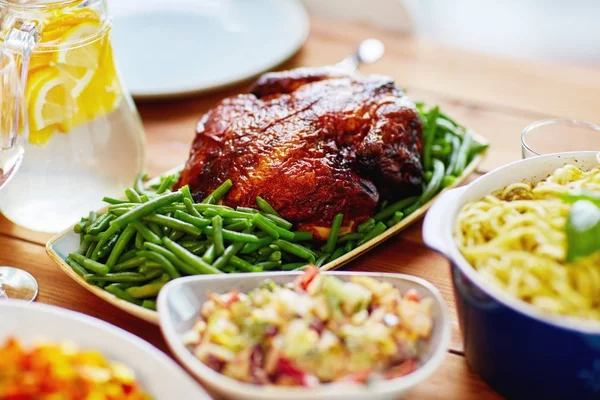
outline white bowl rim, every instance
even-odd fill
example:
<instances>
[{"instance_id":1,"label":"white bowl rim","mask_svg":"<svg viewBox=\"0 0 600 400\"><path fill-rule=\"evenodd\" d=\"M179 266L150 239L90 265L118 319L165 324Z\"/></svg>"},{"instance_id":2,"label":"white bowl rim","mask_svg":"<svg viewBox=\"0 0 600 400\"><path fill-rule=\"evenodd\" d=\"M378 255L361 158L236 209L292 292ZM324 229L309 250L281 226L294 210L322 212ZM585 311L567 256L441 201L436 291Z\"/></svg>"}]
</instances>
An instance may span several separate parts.
<instances>
[{"instance_id":1,"label":"white bowl rim","mask_svg":"<svg viewBox=\"0 0 600 400\"><path fill-rule=\"evenodd\" d=\"M447 255L442 251L438 251L446 256L455 265L482 291L498 302L519 313L543 323L574 332L580 333L600 335L600 321L588 320L580 318L545 312L530 304L514 297L485 279L472 267L459 250L453 235L453 231L457 210L465 204L463 200L469 191L488 180L492 180L506 170L520 164L526 164L548 159L566 158L600 156L599 151L576 151L549 154L520 160L507 164L481 176L469 184L447 192L450 198L450 204L446 203L445 224L441 233L443 242L447 245Z\"/></svg>"},{"instance_id":2,"label":"white bowl rim","mask_svg":"<svg viewBox=\"0 0 600 400\"><path fill-rule=\"evenodd\" d=\"M441 312L440 319L443 325L441 338L437 347L428 361L411 374L390 380L378 382L374 387L358 384L343 383L322 385L315 388L281 387L270 386L266 387L240 382L214 371L199 360L185 347L169 321L168 308L166 304L169 293L189 282L223 280L239 280L248 275L243 273L201 276L192 276L170 281L160 292L157 303L161 331L169 347L178 360L194 375L203 380L210 381L213 386L229 393L260 398L278 399L290 396L295 398L300 395L304 395L308 397L325 399L332 394L338 396L373 395L385 395L407 390L425 380L440 366L447 354L451 336L449 310L439 290L431 283L421 278L399 273L381 273L338 271L323 271L323 275L386 277L408 281L422 286L431 293L433 298L439 305ZM267 279L273 276L287 276L291 277L301 275L303 272L262 272L253 274L253 277L263 277Z\"/></svg>"}]
</instances>

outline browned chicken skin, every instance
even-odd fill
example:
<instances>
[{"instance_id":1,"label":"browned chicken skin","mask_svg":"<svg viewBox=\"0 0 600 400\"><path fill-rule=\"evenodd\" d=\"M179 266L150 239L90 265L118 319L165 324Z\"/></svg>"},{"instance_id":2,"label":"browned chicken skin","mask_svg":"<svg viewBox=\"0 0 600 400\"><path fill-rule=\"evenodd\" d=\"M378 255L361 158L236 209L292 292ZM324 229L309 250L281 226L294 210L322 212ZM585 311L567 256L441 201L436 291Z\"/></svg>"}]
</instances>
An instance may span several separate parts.
<instances>
[{"instance_id":1,"label":"browned chicken skin","mask_svg":"<svg viewBox=\"0 0 600 400\"><path fill-rule=\"evenodd\" d=\"M319 236L326 236L322 228L329 228L336 213L344 213L344 226L350 228L372 216L380 199L394 200L421 193L423 177L420 159L422 144L422 126L414 106L390 78L376 75L363 76L335 68L304 68L283 72L265 74L258 81L250 94L243 94L223 99L199 121L189 158L177 186L188 185L196 198L203 198L228 178L235 184L223 201L225 205L256 207L256 196L262 196L285 218L297 224L299 230L313 230Z\"/></svg>"}]
</instances>

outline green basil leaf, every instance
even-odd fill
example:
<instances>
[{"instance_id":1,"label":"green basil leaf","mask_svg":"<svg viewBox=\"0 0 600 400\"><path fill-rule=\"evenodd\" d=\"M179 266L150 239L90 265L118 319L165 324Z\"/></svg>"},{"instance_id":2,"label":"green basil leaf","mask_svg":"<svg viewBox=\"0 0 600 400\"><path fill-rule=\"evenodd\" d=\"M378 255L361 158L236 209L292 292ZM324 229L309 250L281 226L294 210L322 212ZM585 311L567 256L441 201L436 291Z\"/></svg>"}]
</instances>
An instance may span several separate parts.
<instances>
[{"instance_id":1,"label":"green basil leaf","mask_svg":"<svg viewBox=\"0 0 600 400\"><path fill-rule=\"evenodd\" d=\"M578 258L587 256L597 251L600 251L600 207L593 202L588 200L578 200L572 206L567 220L566 229L568 246L567 251L567 262L572 262Z\"/></svg>"},{"instance_id":2,"label":"green basil leaf","mask_svg":"<svg viewBox=\"0 0 600 400\"><path fill-rule=\"evenodd\" d=\"M564 194L560 194L559 197L564 201L572 204L580 200L585 200L589 201L593 203L600 208L600 192L584 191L573 192Z\"/></svg>"}]
</instances>

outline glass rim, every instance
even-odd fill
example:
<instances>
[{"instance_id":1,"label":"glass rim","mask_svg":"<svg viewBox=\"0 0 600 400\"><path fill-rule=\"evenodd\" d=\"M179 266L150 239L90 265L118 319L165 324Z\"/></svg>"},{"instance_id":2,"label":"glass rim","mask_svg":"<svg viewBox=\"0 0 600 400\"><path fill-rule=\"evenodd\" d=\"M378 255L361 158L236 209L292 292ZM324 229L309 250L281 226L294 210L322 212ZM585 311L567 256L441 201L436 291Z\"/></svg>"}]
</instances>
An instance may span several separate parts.
<instances>
[{"instance_id":1,"label":"glass rim","mask_svg":"<svg viewBox=\"0 0 600 400\"><path fill-rule=\"evenodd\" d=\"M532 131L543 126L550 125L565 125L576 126L586 128L600 132L600 125L592 122L580 120L570 119L551 118L536 121L526 126L522 132L521 137L521 144L524 149L538 156L543 155L532 149L530 145L527 143L526 138L527 134Z\"/></svg>"},{"instance_id":2,"label":"glass rim","mask_svg":"<svg viewBox=\"0 0 600 400\"><path fill-rule=\"evenodd\" d=\"M50 2L38 3L17 3L7 0L0 0L0 5L15 9L26 11L27 10L50 10L56 8L60 8L72 5L83 2L85 0L59 0Z\"/></svg>"}]
</instances>

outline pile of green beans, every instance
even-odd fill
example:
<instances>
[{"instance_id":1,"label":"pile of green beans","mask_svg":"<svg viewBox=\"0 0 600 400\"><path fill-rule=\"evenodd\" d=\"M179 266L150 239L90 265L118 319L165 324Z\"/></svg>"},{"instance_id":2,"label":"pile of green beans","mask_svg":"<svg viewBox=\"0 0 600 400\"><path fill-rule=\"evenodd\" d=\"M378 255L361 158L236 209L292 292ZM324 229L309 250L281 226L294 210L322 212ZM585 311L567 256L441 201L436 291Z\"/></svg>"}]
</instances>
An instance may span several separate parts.
<instances>
[{"instance_id":1,"label":"pile of green beans","mask_svg":"<svg viewBox=\"0 0 600 400\"><path fill-rule=\"evenodd\" d=\"M328 239L325 243L313 240L312 233L293 230L293 224L285 219L263 198L257 196L255 208L241 207L233 208L218 204L233 186L231 180L226 181L200 202L195 201L186 185L175 192L172 187L178 179L175 175L163 176L158 183L146 189L143 183L145 176L139 178L133 187L125 191L125 199L103 198L109 205L106 213L101 215L91 212L76 225L74 231L80 235L80 247L65 259L73 270L89 283L99 286L120 299L154 310L157 293L170 280L189 275L300 269L311 263L319 267L338 258L379 235L415 211L460 176L475 156L485 150L487 146L476 143L469 132L439 111L437 106L425 112L423 105L417 104L424 127L423 138L423 161L425 182L421 196L406 198L390 204L383 200L374 216L358 226L355 232L341 234L343 214L336 215L332 223Z\"/></svg>"}]
</instances>

